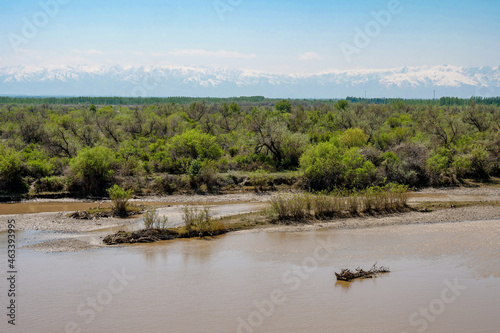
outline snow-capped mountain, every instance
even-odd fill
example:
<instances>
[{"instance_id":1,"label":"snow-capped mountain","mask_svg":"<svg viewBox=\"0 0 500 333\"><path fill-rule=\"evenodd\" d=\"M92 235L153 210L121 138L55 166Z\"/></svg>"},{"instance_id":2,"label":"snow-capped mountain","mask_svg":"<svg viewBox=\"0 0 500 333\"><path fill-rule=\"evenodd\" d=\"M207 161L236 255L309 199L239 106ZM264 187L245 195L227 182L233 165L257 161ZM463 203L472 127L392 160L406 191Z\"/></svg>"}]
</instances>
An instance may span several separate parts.
<instances>
[{"instance_id":1,"label":"snow-capped mountain","mask_svg":"<svg viewBox=\"0 0 500 333\"><path fill-rule=\"evenodd\" d=\"M500 67L480 67L468 68L444 65L438 66L407 67L392 69L330 71L318 74L277 74L225 68L183 67L133 67L111 66L94 67L82 65L83 66L54 66L43 68L38 68L23 66L0 68L0 95L67 96L156 96L160 97L175 96L201 96L222 97L260 95L268 97L305 98L339 98L349 96L364 96L366 90L368 97L431 98L435 89L437 96L454 96L467 98L473 96L500 96Z\"/></svg>"}]
</instances>

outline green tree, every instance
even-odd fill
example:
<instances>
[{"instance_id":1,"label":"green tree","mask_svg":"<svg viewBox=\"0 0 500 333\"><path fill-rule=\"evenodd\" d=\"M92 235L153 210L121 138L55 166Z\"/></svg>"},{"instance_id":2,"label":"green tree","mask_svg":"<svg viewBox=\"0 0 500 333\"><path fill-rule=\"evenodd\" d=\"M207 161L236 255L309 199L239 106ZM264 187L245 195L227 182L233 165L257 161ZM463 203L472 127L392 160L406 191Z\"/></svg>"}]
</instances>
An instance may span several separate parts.
<instances>
[{"instance_id":1,"label":"green tree","mask_svg":"<svg viewBox=\"0 0 500 333\"><path fill-rule=\"evenodd\" d=\"M78 152L77 156L70 160L70 166L75 176L83 188L85 193L90 194L104 194L104 191L111 180L115 170L118 166L118 160L115 156L115 154L110 148L99 146L91 148L85 148Z\"/></svg>"},{"instance_id":2,"label":"green tree","mask_svg":"<svg viewBox=\"0 0 500 333\"><path fill-rule=\"evenodd\" d=\"M21 154L10 148L8 148L0 144L0 192L11 193L15 193L24 192L28 189L23 179L24 167L21 161Z\"/></svg>"},{"instance_id":3,"label":"green tree","mask_svg":"<svg viewBox=\"0 0 500 333\"><path fill-rule=\"evenodd\" d=\"M292 106L289 100L283 100L275 104L275 107L276 111L283 113L290 113L292 109Z\"/></svg>"},{"instance_id":4,"label":"green tree","mask_svg":"<svg viewBox=\"0 0 500 333\"><path fill-rule=\"evenodd\" d=\"M284 168L288 169L299 167L299 159L303 151L306 149L309 142L307 135L299 133L293 133L288 129L287 124L281 115L277 116L263 110L256 110L253 114L251 127L254 133L256 142L255 151L257 154L264 153L268 153L272 156L275 166L280 169Z\"/></svg>"},{"instance_id":5,"label":"green tree","mask_svg":"<svg viewBox=\"0 0 500 333\"><path fill-rule=\"evenodd\" d=\"M323 142L309 148L302 156L300 160L300 164L304 172L305 179L308 187L314 190L332 190L339 185L342 169L341 154L338 147L338 142L331 141L329 142Z\"/></svg>"}]
</instances>

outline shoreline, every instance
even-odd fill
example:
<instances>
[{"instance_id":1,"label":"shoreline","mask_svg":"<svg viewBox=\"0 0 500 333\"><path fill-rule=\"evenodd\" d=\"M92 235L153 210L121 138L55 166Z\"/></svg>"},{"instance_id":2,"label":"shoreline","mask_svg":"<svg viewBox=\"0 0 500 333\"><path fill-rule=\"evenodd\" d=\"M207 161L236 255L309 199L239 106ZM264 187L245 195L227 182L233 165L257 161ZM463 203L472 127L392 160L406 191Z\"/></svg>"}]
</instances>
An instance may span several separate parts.
<instances>
[{"instance_id":1,"label":"shoreline","mask_svg":"<svg viewBox=\"0 0 500 333\"><path fill-rule=\"evenodd\" d=\"M274 232L298 232L325 229L361 229L382 226L390 226L416 224L447 223L455 223L475 221L500 221L500 188L455 188L449 189L429 188L416 192L410 192L409 205L433 203L443 203L448 207L448 203L458 201L471 202L471 205L453 208L447 208L443 206L429 212L419 211L362 216L328 220L313 220L305 223L283 224L256 224L253 228L229 232L234 234L241 233ZM141 216L127 219L115 218L104 218L92 220L80 220L67 217L68 211L63 212L50 212L2 215L0 222L0 232L7 231L8 220L16 220L17 230L22 231L32 230L37 231L48 231L70 233L86 233L130 226L137 223ZM163 212L168 216L173 213L172 209L181 204L203 203L227 205L251 203L264 203L280 192L267 192L265 193L249 193L225 195L175 195L160 197L136 198L130 203L166 203ZM98 246L84 242L67 239L55 239L28 246L35 251L52 252L70 252L107 247L103 244ZM25 203L47 202L47 199L31 201ZM65 198L57 202L68 202ZM238 214L234 214L236 223ZM226 215L230 219L232 214Z\"/></svg>"},{"instance_id":2,"label":"shoreline","mask_svg":"<svg viewBox=\"0 0 500 333\"><path fill-rule=\"evenodd\" d=\"M500 223L500 206L466 206L468 207L440 209L430 212L423 212L415 211L374 216L369 216L356 217L332 220L316 221L312 221L308 223L292 224L274 224L259 225L250 229L235 231L231 231L225 234L255 233L268 232L276 233L279 232L304 232L325 229L331 230L352 229L367 229L377 227L385 227L406 225L473 222L478 221L488 221ZM23 247L31 250L51 253L56 252L73 252L120 246L126 246L129 244L124 244L108 246L104 244L97 245L71 238L65 239L50 240ZM121 225L108 225L101 228L119 227ZM87 232L93 231L97 229L90 229Z\"/></svg>"},{"instance_id":3,"label":"shoreline","mask_svg":"<svg viewBox=\"0 0 500 333\"><path fill-rule=\"evenodd\" d=\"M140 216L127 219L115 218L104 218L93 220L82 220L65 217L74 210L55 212L24 213L0 215L0 233L8 230L8 220L16 220L18 230L52 231L61 232L73 232L78 233L87 232L130 225L135 223L139 220ZM429 188L414 192L410 192L409 205L437 202L478 202L477 211L471 217L480 216L485 209L489 207L488 202L500 202L500 188L492 188L481 187L477 188ZM224 204L265 203L274 196L292 192L267 192L263 193L248 193L224 195L175 195L156 197L135 198L130 200L131 204L152 203L164 203L166 207L170 205L174 206L195 203ZM416 216L417 212L397 213L388 215L357 217L331 221L318 221L313 225L339 224L344 225L349 221L355 225L359 224L359 221L372 218L382 220L403 214L408 218L414 217L418 220L422 219ZM61 199L55 200L40 199L26 201L20 204L26 204L44 202L62 203L71 202L83 202L73 200ZM454 208L453 210L439 209L438 211L445 211L452 216L456 214L464 220L470 220L457 213L463 208ZM421 213L433 217L436 211ZM500 218L500 211L497 215L493 214L490 218ZM306 224L301 227L309 227L313 224ZM451 221L458 221L452 217Z\"/></svg>"},{"instance_id":4,"label":"shoreline","mask_svg":"<svg viewBox=\"0 0 500 333\"><path fill-rule=\"evenodd\" d=\"M500 222L500 206L485 206L472 206L457 208L440 209L429 212L412 211L408 212L370 216L355 217L340 219L313 221L311 223L272 225L246 230L236 231L233 233L277 232L294 232L309 231L323 229L362 229L376 227L422 224L447 223L457 223L479 221L496 221Z\"/></svg>"},{"instance_id":5,"label":"shoreline","mask_svg":"<svg viewBox=\"0 0 500 333\"><path fill-rule=\"evenodd\" d=\"M253 192L249 191L237 193L223 194L179 194L165 195L135 196L128 202L135 203L177 203L206 202L210 203L223 202L231 202L252 201L263 202L268 200L273 196L280 194L303 192L302 190L295 190L290 189L282 191L275 191ZM409 192L410 196L410 202L419 201L426 201L421 199L427 197L431 200L439 199L443 201L452 201L463 197L464 201L466 196L481 196L487 201L500 200L500 186L489 186L467 187L431 187L416 189ZM97 203L102 202L107 203L111 202L109 198L35 198L37 197L18 201L0 202L0 205L5 204L54 203Z\"/></svg>"}]
</instances>

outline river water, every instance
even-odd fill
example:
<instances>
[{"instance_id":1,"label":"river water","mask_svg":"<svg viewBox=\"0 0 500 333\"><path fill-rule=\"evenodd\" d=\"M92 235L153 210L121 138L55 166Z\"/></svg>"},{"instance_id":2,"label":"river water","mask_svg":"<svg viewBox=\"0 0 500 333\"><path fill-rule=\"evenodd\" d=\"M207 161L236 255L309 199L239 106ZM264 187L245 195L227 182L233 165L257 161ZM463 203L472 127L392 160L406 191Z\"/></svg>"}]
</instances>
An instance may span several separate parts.
<instances>
[{"instance_id":1,"label":"river water","mask_svg":"<svg viewBox=\"0 0 500 333\"><path fill-rule=\"evenodd\" d=\"M305 232L239 232L208 240L176 240L152 244L105 248L73 253L41 253L26 249L17 250L17 315L15 328L7 324L6 315L1 315L0 332L306 332L500 332L500 220L472 222L393 226L353 230L320 230ZM370 268L375 262L390 268L391 272L374 279L359 280L349 283L337 283L334 273L342 268ZM17 232L20 243L31 243L35 234L38 240L58 238L64 234ZM6 262L0 272L2 282L1 307L6 314ZM6 249L6 233L0 235L0 248Z\"/></svg>"}]
</instances>

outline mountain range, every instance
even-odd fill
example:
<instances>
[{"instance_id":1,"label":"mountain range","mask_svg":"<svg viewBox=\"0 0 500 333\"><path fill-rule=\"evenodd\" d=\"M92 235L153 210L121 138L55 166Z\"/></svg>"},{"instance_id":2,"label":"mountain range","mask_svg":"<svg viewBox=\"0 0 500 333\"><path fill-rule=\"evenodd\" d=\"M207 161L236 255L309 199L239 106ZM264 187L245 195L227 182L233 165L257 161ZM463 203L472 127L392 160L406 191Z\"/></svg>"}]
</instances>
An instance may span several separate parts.
<instances>
[{"instance_id":1,"label":"mountain range","mask_svg":"<svg viewBox=\"0 0 500 333\"><path fill-rule=\"evenodd\" d=\"M0 95L47 96L111 96L156 97L182 96L195 97L223 97L259 95L274 98L343 98L347 96L366 97L409 98L433 98L435 90L436 97L449 96L467 98L473 96L481 96L485 97L500 96L500 67L460 67L447 65L435 66L406 67L389 69L345 70L334 70L316 74L279 74L256 71L216 67L110 66L53 66L40 68L25 66L6 67L0 68Z\"/></svg>"}]
</instances>

